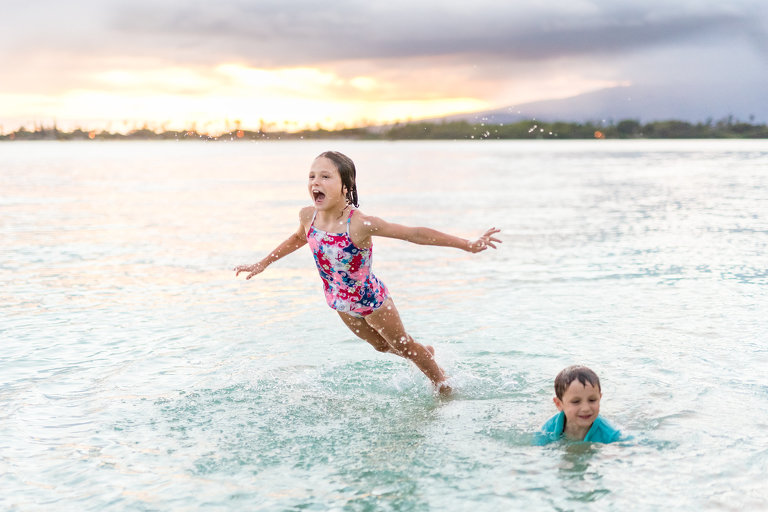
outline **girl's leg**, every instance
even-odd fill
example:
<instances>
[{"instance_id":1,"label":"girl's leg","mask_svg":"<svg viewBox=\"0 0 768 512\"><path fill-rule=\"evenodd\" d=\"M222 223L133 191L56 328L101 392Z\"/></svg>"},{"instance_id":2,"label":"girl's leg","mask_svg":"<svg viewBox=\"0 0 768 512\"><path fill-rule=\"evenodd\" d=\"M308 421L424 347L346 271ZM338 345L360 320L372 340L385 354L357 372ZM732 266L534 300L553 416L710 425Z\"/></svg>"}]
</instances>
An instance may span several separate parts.
<instances>
[{"instance_id":1,"label":"girl's leg","mask_svg":"<svg viewBox=\"0 0 768 512\"><path fill-rule=\"evenodd\" d=\"M446 379L444 372L437 364L433 356L434 351L416 342L405 330L398 312L391 298L388 298L380 308L364 318L365 322L371 327L400 355L414 362L419 369L442 391L451 391L448 387L442 384Z\"/></svg>"},{"instance_id":2,"label":"girl's leg","mask_svg":"<svg viewBox=\"0 0 768 512\"><path fill-rule=\"evenodd\" d=\"M392 353L404 357L404 355L393 347L372 327L362 318L352 316L341 312L337 312L344 323L357 336L372 345L378 351L386 353ZM434 355L434 348L429 345L424 345L430 354Z\"/></svg>"},{"instance_id":3,"label":"girl's leg","mask_svg":"<svg viewBox=\"0 0 768 512\"><path fill-rule=\"evenodd\" d=\"M377 351L394 353L399 355L379 333L366 323L365 319L352 316L346 313L338 312L339 316L348 328L358 337L372 345Z\"/></svg>"}]
</instances>

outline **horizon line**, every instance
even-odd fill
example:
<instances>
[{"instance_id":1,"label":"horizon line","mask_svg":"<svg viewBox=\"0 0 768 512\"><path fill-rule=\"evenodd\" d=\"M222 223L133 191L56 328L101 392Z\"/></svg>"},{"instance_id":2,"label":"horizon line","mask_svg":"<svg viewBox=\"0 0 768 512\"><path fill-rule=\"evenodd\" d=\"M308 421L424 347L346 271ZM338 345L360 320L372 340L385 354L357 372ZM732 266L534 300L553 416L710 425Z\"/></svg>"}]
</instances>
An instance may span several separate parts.
<instances>
[{"instance_id":1,"label":"horizon line","mask_svg":"<svg viewBox=\"0 0 768 512\"><path fill-rule=\"evenodd\" d=\"M758 124L743 122L730 115L717 121L710 119L703 123L673 119L643 123L635 119L570 122L566 121L544 121L533 118L505 123L495 123L479 119L473 123L466 119L423 120L391 123L384 125L349 127L330 129L320 127L303 129L295 131L279 130L266 131L264 124L257 130L238 128L215 133L199 131L195 127L178 130L154 130L149 128L149 123L126 132L76 128L70 131L59 130L55 121L50 128L38 123L33 131L29 131L23 126L5 135L0 124L0 140L8 141L25 140L29 141L50 140L66 141L75 140L114 140L127 139L160 140L200 139L205 140L252 140L322 138L338 137L344 138L391 139L476 139L590 138L768 138L768 123Z\"/></svg>"}]
</instances>

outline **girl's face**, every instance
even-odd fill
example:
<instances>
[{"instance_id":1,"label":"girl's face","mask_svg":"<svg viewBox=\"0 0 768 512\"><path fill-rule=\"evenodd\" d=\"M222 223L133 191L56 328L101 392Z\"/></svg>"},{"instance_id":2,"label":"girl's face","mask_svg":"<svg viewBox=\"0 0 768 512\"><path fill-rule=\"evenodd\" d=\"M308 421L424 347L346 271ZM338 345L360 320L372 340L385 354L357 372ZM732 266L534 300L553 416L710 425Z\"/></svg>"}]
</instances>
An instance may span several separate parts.
<instances>
[{"instance_id":1,"label":"girl's face","mask_svg":"<svg viewBox=\"0 0 768 512\"><path fill-rule=\"evenodd\" d=\"M330 159L323 157L317 157L310 168L308 186L309 193L316 209L321 210L326 210L341 206L346 206L346 191L344 187L338 170L335 165Z\"/></svg>"}]
</instances>

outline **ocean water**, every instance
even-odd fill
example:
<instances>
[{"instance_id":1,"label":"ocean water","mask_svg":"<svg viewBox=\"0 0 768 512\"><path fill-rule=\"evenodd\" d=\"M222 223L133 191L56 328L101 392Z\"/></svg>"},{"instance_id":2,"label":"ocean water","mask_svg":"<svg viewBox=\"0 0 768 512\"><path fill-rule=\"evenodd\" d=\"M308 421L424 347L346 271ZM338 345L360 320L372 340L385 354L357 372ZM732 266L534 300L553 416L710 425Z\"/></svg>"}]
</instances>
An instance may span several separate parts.
<instances>
[{"instance_id":1,"label":"ocean water","mask_svg":"<svg viewBox=\"0 0 768 512\"><path fill-rule=\"evenodd\" d=\"M12 511L209 510L760 510L768 505L768 142L723 141L561 141L169 143L0 143L0 509ZM307 246L248 282L234 277L233 266L257 261L298 227L298 210L309 203L305 177L313 157L325 149L343 150L357 162L361 210L397 223L428 226L470 238L493 226L502 228L500 249L477 254L383 239L375 240L374 270L389 286L410 334L433 346L456 391L451 398L436 397L425 377L405 360L377 352L350 334L326 302ZM554 413L552 380L561 367L585 363L600 375L603 392L601 414L635 439L629 444L531 446L532 434Z\"/></svg>"}]
</instances>

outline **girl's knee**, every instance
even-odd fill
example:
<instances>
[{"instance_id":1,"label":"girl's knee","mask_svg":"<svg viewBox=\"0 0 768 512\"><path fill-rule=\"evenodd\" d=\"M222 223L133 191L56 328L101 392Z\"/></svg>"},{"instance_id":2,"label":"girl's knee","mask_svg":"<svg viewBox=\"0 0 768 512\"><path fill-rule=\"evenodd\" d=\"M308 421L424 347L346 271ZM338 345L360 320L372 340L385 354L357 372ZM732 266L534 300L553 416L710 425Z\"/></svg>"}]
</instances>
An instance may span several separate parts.
<instances>
[{"instance_id":1,"label":"girl's knee","mask_svg":"<svg viewBox=\"0 0 768 512\"><path fill-rule=\"evenodd\" d=\"M384 338L371 336L366 337L362 339L369 343L376 351L384 353L392 352L392 348L388 342Z\"/></svg>"},{"instance_id":2,"label":"girl's knee","mask_svg":"<svg viewBox=\"0 0 768 512\"><path fill-rule=\"evenodd\" d=\"M399 353L402 356L408 359L413 360L427 358L433 358L433 352L423 345L420 344L409 337L409 339L403 343L398 345Z\"/></svg>"},{"instance_id":3,"label":"girl's knee","mask_svg":"<svg viewBox=\"0 0 768 512\"><path fill-rule=\"evenodd\" d=\"M416 342L413 339L410 335L404 335L397 339L395 343L395 346L400 349L404 349L408 348Z\"/></svg>"}]
</instances>

